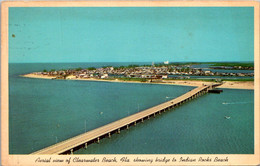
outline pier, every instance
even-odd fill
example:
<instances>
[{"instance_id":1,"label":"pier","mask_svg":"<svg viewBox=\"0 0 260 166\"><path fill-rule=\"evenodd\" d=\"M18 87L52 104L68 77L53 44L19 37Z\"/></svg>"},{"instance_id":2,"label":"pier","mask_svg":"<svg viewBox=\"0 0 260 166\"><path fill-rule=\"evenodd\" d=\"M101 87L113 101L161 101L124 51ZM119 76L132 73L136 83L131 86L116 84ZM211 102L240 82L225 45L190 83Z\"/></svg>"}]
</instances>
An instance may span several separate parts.
<instances>
[{"instance_id":1,"label":"pier","mask_svg":"<svg viewBox=\"0 0 260 166\"><path fill-rule=\"evenodd\" d=\"M65 154L73 154L73 150L74 151L81 148L87 148L88 145L92 143L99 143L101 139L106 138L106 137L110 138L112 134L116 133L120 133L120 130L127 129L131 126L135 126L138 123L143 122L162 113L170 110L202 95L213 89L218 86L222 84L211 84L209 85L203 85L192 90L176 98L158 105L142 111L113 122L98 128L84 133L56 144L35 152L30 155L54 154L52 155Z\"/></svg>"}]
</instances>

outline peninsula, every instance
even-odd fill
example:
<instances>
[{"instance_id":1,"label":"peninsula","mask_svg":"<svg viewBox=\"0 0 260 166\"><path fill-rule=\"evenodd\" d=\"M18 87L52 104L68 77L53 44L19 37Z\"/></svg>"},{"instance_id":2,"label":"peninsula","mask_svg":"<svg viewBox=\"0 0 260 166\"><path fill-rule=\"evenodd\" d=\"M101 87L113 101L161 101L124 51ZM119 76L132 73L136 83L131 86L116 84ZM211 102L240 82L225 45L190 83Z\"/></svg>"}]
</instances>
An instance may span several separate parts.
<instances>
[{"instance_id":1,"label":"peninsula","mask_svg":"<svg viewBox=\"0 0 260 166\"><path fill-rule=\"evenodd\" d=\"M132 65L115 67L113 66L106 66L99 68L92 67L86 68L67 69L57 70L53 69L49 71L45 70L39 72L35 72L23 75L23 77L50 79L82 80L93 81L125 82L138 83L145 83L168 84L176 85L193 86L200 86L209 82L222 82L221 88L249 89L254 89L254 72L227 72L234 69L238 71L243 70L249 71L254 69L253 65L237 63L220 63L219 66L217 62L211 65L208 70L203 69L198 67L193 67L194 63L180 63L182 64L174 63L160 63L162 64L142 65ZM226 72L221 72L215 71L215 72L209 69L223 69L220 71L228 71Z\"/></svg>"}]
</instances>

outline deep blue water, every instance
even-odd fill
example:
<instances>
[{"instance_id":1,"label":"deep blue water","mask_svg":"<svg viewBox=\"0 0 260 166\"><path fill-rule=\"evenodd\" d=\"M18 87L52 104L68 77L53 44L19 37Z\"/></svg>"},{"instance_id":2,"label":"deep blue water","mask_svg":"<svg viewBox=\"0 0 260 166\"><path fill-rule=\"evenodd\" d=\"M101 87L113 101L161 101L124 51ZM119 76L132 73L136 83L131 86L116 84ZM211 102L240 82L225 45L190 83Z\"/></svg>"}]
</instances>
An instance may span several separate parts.
<instances>
[{"instance_id":1,"label":"deep blue water","mask_svg":"<svg viewBox=\"0 0 260 166\"><path fill-rule=\"evenodd\" d=\"M9 64L9 71L9 146L10 154L27 154L90 130L91 130L129 115L153 106L181 95L195 87L166 85L162 85L131 83L120 83L98 82L63 80L52 80L25 78L19 76L19 75L36 71L55 69L85 67L100 67L110 64L83 64L76 63L72 64ZM254 150L254 90L234 90L224 89L224 92L220 94L208 94L187 103L176 109L131 128L123 131L119 134L112 135L112 139L102 139L100 144L92 144L86 150L82 149L74 153L101 154L205 154L211 153L214 154L252 154ZM225 119L224 116L230 116L230 119ZM117 64L119 67L123 64Z\"/></svg>"}]
</instances>

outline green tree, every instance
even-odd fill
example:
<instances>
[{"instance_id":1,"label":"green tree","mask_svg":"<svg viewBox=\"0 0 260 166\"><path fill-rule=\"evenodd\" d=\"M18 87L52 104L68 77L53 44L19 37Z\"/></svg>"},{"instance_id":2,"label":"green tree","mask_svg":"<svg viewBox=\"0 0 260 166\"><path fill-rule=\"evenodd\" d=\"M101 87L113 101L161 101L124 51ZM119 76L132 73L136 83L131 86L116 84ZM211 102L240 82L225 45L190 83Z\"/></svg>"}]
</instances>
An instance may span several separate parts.
<instances>
[{"instance_id":1,"label":"green tree","mask_svg":"<svg viewBox=\"0 0 260 166\"><path fill-rule=\"evenodd\" d=\"M139 65L128 65L127 69L128 68L132 68L139 67Z\"/></svg>"},{"instance_id":2,"label":"green tree","mask_svg":"<svg viewBox=\"0 0 260 166\"><path fill-rule=\"evenodd\" d=\"M96 70L96 68L94 67L91 67L87 68L87 70Z\"/></svg>"},{"instance_id":3,"label":"green tree","mask_svg":"<svg viewBox=\"0 0 260 166\"><path fill-rule=\"evenodd\" d=\"M79 71L83 69L80 67L78 68L74 69L77 71Z\"/></svg>"}]
</instances>

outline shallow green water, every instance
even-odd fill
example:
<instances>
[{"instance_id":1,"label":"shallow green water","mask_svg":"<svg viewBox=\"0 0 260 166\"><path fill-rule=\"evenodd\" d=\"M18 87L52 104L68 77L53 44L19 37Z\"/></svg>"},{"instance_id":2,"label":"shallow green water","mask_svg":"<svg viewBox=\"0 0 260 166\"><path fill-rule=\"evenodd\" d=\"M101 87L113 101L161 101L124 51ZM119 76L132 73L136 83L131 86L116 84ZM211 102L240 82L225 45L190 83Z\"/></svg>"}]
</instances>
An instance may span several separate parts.
<instances>
[{"instance_id":1,"label":"shallow green water","mask_svg":"<svg viewBox=\"0 0 260 166\"><path fill-rule=\"evenodd\" d=\"M18 77L22 74L43 69L47 67L52 68L65 68L67 64L9 64L10 76L9 81L10 87L9 116L10 142L9 146L11 154L27 154L43 148L114 121L181 95L195 87L144 84L99 82L34 79ZM206 153L219 154L250 154L254 152L254 101L254 91L250 90L232 90L224 89L224 92L220 94L207 94L183 105L171 111L151 119L150 120L124 131L119 134L115 134L109 139L102 139L100 144L91 144L86 150L82 149L74 153L101 154L151 154L155 153L168 154L202 154ZM230 116L230 119L225 119L225 116Z\"/></svg>"}]
</instances>

